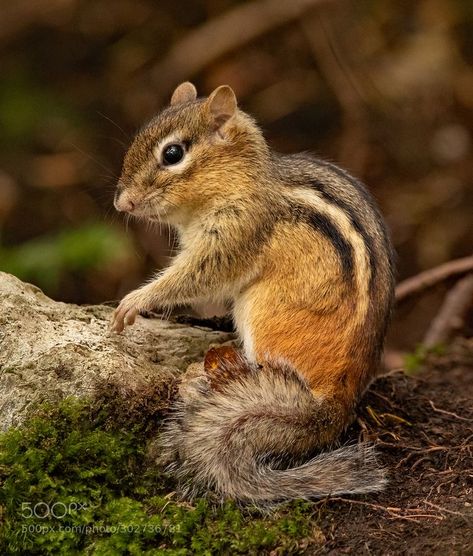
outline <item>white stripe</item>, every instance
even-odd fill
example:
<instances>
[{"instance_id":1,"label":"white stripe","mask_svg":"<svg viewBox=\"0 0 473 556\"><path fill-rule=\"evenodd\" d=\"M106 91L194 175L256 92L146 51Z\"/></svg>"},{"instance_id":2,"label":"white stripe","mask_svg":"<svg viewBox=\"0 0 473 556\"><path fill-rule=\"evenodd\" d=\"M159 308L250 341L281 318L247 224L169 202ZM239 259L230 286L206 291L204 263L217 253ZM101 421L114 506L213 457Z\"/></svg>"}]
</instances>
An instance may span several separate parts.
<instances>
[{"instance_id":1,"label":"white stripe","mask_svg":"<svg viewBox=\"0 0 473 556\"><path fill-rule=\"evenodd\" d=\"M287 192L286 195L298 202L313 208L318 212L328 217L341 233L346 241L353 247L353 252L357 290L359 292L357 308L358 316L360 321L364 320L369 307L369 294L368 290L371 274L370 259L367 247L362 236L354 227L351 220L344 210L335 204L328 201L316 190L309 190L305 188L296 188Z\"/></svg>"}]
</instances>

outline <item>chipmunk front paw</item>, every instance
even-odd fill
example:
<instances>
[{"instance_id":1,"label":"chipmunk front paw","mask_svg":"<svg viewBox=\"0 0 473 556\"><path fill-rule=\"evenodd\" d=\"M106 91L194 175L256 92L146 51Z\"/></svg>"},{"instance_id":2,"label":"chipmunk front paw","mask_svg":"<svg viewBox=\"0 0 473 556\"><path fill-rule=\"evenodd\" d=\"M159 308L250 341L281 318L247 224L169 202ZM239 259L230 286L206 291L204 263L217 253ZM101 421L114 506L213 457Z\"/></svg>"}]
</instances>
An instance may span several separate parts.
<instances>
[{"instance_id":1,"label":"chipmunk front paw","mask_svg":"<svg viewBox=\"0 0 473 556\"><path fill-rule=\"evenodd\" d=\"M143 289L139 289L130 293L123 298L118 307L113 314L111 324L111 330L117 333L122 332L126 326L130 326L134 324L137 315L142 311L146 311L152 308L147 300L147 297Z\"/></svg>"}]
</instances>

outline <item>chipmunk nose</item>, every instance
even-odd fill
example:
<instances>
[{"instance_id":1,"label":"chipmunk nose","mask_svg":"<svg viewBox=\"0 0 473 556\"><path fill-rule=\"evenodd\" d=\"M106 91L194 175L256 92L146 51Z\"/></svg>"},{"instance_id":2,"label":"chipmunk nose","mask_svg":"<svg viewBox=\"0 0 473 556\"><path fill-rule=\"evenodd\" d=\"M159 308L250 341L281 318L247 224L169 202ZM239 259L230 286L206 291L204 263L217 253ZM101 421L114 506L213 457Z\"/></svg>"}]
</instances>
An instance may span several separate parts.
<instances>
[{"instance_id":1,"label":"chipmunk nose","mask_svg":"<svg viewBox=\"0 0 473 556\"><path fill-rule=\"evenodd\" d=\"M117 211L124 212L133 212L136 207L136 202L132 201L127 192L121 192L117 191L116 195L115 193L114 205Z\"/></svg>"}]
</instances>

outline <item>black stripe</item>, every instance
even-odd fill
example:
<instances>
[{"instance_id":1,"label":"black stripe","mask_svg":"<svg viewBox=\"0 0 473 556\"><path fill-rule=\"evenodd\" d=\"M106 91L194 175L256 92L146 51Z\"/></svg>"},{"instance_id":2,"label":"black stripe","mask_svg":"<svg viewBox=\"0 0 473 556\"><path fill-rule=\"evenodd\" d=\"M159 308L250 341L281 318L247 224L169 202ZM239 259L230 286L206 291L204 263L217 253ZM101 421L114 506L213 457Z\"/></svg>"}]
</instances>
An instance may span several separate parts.
<instances>
[{"instance_id":1,"label":"black stripe","mask_svg":"<svg viewBox=\"0 0 473 556\"><path fill-rule=\"evenodd\" d=\"M370 280L370 286L372 285L375 278L377 269L375 248L373 239L361 223L361 222L352 206L342 199L334 195L327 190L323 183L312 178L309 185L313 188L320 192L325 200L343 210L350 220L353 227L361 236L368 251L371 271Z\"/></svg>"},{"instance_id":2,"label":"black stripe","mask_svg":"<svg viewBox=\"0 0 473 556\"><path fill-rule=\"evenodd\" d=\"M330 162L313 157L314 162L320 166L325 167L333 171L335 174L349 182L360 195L370 208L378 224L387 254L390 267L393 268L395 263L395 255L389 235L388 231L385 225L384 220L373 197L364 184L352 176L345 170Z\"/></svg>"},{"instance_id":3,"label":"black stripe","mask_svg":"<svg viewBox=\"0 0 473 556\"><path fill-rule=\"evenodd\" d=\"M309 153L301 153L294 155L290 155L286 158L297 160L300 159L308 161L317 166L330 170L334 175L350 184L360 197L371 213L383 243L383 251L387 255L389 268L394 269L395 255L386 226L373 197L364 184L352 176L345 170L330 162L316 157ZM362 237L368 251L371 270L370 287L374 286L378 271L378 250L375 239L370 231L366 229L363 219L354 206L327 189L324 183L306 174L300 177L299 185L303 187L309 187L317 190L329 202L340 207L349 217L354 228Z\"/></svg>"},{"instance_id":4,"label":"black stripe","mask_svg":"<svg viewBox=\"0 0 473 556\"><path fill-rule=\"evenodd\" d=\"M312 227L317 231L323 234L332 244L336 250L341 262L342 267L345 278L352 279L354 270L353 249L350 243L346 241L338 229L333 223L330 218L318 212L314 209L304 206L300 206L296 208L296 217Z\"/></svg>"}]
</instances>

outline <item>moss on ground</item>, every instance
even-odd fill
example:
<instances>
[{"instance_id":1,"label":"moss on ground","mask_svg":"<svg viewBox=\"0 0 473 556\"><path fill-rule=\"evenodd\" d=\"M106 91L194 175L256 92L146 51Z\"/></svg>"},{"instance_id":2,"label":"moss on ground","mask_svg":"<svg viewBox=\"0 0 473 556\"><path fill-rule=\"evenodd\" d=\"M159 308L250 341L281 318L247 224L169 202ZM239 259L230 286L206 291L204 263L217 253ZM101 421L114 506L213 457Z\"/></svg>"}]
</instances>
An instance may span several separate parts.
<instances>
[{"instance_id":1,"label":"moss on ground","mask_svg":"<svg viewBox=\"0 0 473 556\"><path fill-rule=\"evenodd\" d=\"M103 412L92 411L87 402L69 399L56 406L45 406L23 426L0 435L0 554L91 554L95 555L144 554L262 554L270 552L288 554L300 552L318 536L313 524L310 503L293 503L267 518L241 509L230 503L216 507L206 500L199 500L190 505L175 500L163 474L144 465L147 440L144 428L139 425L117 428L110 427L110 416Z\"/></svg>"},{"instance_id":2,"label":"moss on ground","mask_svg":"<svg viewBox=\"0 0 473 556\"><path fill-rule=\"evenodd\" d=\"M426 363L430 355L431 356L440 356L445 354L446 348L443 344L438 344L429 348L421 344L419 344L413 352L406 354L404 358L405 372L409 375L413 375L419 372Z\"/></svg>"}]
</instances>

